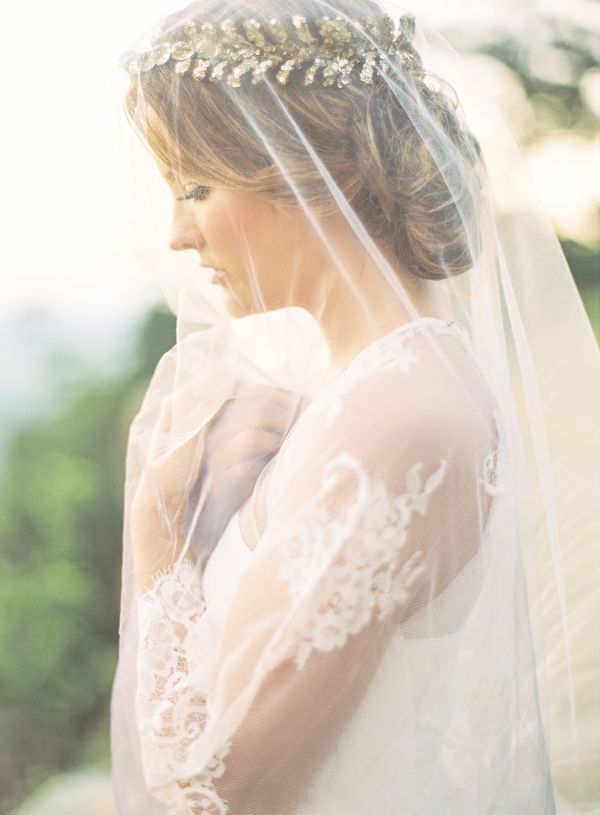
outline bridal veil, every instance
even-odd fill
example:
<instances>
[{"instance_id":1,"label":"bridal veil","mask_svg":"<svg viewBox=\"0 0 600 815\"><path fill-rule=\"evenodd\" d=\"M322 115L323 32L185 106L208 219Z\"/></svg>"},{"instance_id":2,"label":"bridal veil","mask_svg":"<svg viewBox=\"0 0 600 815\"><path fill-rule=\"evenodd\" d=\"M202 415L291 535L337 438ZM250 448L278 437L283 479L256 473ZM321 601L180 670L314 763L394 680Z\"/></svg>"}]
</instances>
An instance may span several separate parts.
<instances>
[{"instance_id":1,"label":"bridal veil","mask_svg":"<svg viewBox=\"0 0 600 815\"><path fill-rule=\"evenodd\" d=\"M178 295L176 343L157 366L131 428L127 453L119 662L112 697L113 779L122 815L285 815L422 815L585 811L599 792L591 788L597 744L599 657L589 630L598 620L598 567L592 555L598 539L599 355L590 324L560 246L532 190L523 160L505 123L455 50L423 19L391 0L198 0L150 27L121 62L130 75L125 113L174 194L173 249L194 249L200 258Z\"/></svg>"}]
</instances>

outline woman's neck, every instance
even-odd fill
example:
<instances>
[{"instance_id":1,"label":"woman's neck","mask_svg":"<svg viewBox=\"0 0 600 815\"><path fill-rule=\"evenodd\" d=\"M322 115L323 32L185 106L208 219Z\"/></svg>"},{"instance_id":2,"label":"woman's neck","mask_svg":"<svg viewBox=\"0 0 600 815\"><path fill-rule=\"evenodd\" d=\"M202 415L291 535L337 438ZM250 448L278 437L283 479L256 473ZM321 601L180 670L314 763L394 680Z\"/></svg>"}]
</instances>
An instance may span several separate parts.
<instances>
[{"instance_id":1,"label":"woman's neck","mask_svg":"<svg viewBox=\"0 0 600 815\"><path fill-rule=\"evenodd\" d=\"M317 291L310 309L327 339L331 356L331 363L334 369L343 368L364 348L401 325L412 321L422 316L431 316L452 320L452 312L442 298L442 288L438 282L418 278L409 272L396 261L391 263L392 284L385 279L379 266L371 260L361 262L358 271L356 260L351 264L344 266L344 276L336 269L321 278L322 284Z\"/></svg>"}]
</instances>

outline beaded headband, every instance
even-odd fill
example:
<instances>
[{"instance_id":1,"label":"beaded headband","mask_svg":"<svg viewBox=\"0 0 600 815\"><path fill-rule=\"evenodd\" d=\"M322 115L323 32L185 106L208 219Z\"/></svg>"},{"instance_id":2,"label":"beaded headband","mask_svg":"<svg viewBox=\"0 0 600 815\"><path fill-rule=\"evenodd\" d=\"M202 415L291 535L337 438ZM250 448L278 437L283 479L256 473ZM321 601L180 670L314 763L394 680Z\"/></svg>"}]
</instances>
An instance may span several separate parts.
<instances>
[{"instance_id":1,"label":"beaded headband","mask_svg":"<svg viewBox=\"0 0 600 815\"><path fill-rule=\"evenodd\" d=\"M361 62L360 81L372 85L374 70L387 74L388 64L385 54L398 61L409 71L422 71L422 62L411 44L415 28L414 15L401 15L397 30L391 17L383 15L379 28L374 18L367 16L352 24L339 15L332 19L326 16L314 20L319 37L309 27L305 18L297 15L292 18L296 40L291 37L281 20L273 18L264 26L252 17L239 22L245 34L236 29L231 19L223 20L219 26L205 22L198 29L195 20L186 21L182 29L184 38L173 42L162 41L150 48L127 52L121 59L122 66L133 76L172 61L176 74L183 75L191 71L193 79L216 81L225 79L230 86L239 88L242 75L251 71L253 85L260 82L268 68L276 68L276 80L284 86L291 72L312 61L304 75L304 85L312 84L318 69L322 68L322 85L329 86L336 84L340 88L349 83L354 65Z\"/></svg>"}]
</instances>

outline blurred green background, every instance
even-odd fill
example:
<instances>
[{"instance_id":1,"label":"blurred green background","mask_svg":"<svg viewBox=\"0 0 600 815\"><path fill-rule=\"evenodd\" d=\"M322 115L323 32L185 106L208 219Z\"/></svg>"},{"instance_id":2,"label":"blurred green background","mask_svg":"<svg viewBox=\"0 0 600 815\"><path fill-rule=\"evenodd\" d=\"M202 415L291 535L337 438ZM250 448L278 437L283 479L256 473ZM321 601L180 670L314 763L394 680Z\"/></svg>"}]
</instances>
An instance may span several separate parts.
<instances>
[{"instance_id":1,"label":"blurred green background","mask_svg":"<svg viewBox=\"0 0 600 815\"><path fill-rule=\"evenodd\" d=\"M0 635L2 659L0 667L0 812L62 813L55 776L92 767L106 776L109 766L109 697L117 659L118 617L120 593L121 533L125 452L128 429L158 358L175 343L175 318L165 307L155 306L122 341L126 366L99 375L92 364L48 360L61 393L50 417L25 423L13 430L7 444L0 493ZM600 103L600 73L587 36L576 24L546 20L546 40L529 45L503 36L491 40L489 33L472 47L498 81L498 103L504 108L522 147L534 149L565 137L562 161L570 163L570 144L594 144ZM562 245L596 334L600 338L600 311L598 210L583 213L579 232L554 220Z\"/></svg>"}]
</instances>

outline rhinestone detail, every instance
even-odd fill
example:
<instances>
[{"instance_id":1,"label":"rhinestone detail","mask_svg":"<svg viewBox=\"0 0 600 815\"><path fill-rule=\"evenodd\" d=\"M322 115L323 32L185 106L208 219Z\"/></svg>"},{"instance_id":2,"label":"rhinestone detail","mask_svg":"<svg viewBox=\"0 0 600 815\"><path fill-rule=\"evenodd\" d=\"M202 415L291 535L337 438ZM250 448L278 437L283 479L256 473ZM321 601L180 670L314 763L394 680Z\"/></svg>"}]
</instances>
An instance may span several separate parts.
<instances>
[{"instance_id":1,"label":"rhinestone detail","mask_svg":"<svg viewBox=\"0 0 600 815\"><path fill-rule=\"evenodd\" d=\"M240 87L244 75L248 74L254 86L261 81L269 69L274 69L275 81L285 86L292 72L304 68L304 85L311 85L320 76L323 86L343 87L350 82L354 72L363 83L372 84L375 72L389 73L389 60L395 61L411 74L423 76L422 62L411 44L415 29L414 15L402 15L396 25L390 16L384 15L378 23L373 17L364 17L357 21L349 21L339 15L333 18L326 16L309 21L296 14L287 25L273 17L265 26L254 18L243 19L236 26L231 19L223 20L219 26L194 20L186 21L175 42L158 42L153 47L125 53L120 62L132 77L169 62L179 76L190 73L195 80L226 81L231 87Z\"/></svg>"}]
</instances>

